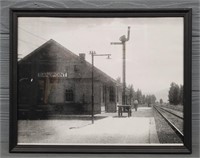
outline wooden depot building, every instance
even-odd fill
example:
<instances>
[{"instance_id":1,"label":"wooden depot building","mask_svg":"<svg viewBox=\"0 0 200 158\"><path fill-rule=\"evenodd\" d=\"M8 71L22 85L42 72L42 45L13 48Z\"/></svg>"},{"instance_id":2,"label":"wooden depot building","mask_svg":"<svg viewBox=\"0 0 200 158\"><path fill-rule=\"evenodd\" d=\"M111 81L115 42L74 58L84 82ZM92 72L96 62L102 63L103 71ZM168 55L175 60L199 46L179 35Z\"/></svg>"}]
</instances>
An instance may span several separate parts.
<instances>
[{"instance_id":1,"label":"wooden depot building","mask_svg":"<svg viewBox=\"0 0 200 158\"><path fill-rule=\"evenodd\" d=\"M51 115L72 115L91 114L91 90L92 92L91 83L91 76L92 65L85 60L85 54L79 54L79 56L70 51L55 41L51 39L35 50L20 60L18 62L18 105L19 118L26 119L33 117L40 118L47 117ZM116 112L117 108L117 103L121 103L121 89L118 82L94 66L94 113L97 114L103 112Z\"/></svg>"}]
</instances>

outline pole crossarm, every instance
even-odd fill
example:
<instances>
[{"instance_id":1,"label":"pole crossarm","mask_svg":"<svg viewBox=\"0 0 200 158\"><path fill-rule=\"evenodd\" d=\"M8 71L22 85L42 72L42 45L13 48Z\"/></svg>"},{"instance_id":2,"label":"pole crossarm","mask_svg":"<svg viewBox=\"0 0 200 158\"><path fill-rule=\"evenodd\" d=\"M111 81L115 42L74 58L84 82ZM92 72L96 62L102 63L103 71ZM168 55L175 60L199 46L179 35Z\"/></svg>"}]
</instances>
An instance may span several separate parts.
<instances>
[{"instance_id":1,"label":"pole crossarm","mask_svg":"<svg viewBox=\"0 0 200 158\"><path fill-rule=\"evenodd\" d=\"M120 42L111 42L111 45L122 45L124 43Z\"/></svg>"},{"instance_id":2,"label":"pole crossarm","mask_svg":"<svg viewBox=\"0 0 200 158\"><path fill-rule=\"evenodd\" d=\"M89 54L92 55L96 54L96 52L94 51L90 51Z\"/></svg>"},{"instance_id":3,"label":"pole crossarm","mask_svg":"<svg viewBox=\"0 0 200 158\"><path fill-rule=\"evenodd\" d=\"M93 56L111 56L111 54L93 54Z\"/></svg>"}]
</instances>

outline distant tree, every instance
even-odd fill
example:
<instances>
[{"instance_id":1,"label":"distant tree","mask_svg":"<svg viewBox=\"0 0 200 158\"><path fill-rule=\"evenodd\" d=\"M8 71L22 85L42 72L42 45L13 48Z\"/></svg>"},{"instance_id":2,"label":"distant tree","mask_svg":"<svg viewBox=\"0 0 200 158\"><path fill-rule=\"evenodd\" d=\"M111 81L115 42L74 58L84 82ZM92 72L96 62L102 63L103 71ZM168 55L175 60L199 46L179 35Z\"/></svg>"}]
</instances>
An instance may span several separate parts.
<instances>
[{"instance_id":1,"label":"distant tree","mask_svg":"<svg viewBox=\"0 0 200 158\"><path fill-rule=\"evenodd\" d=\"M155 104L156 100L156 99L155 95L151 95L151 103L154 104Z\"/></svg>"},{"instance_id":2,"label":"distant tree","mask_svg":"<svg viewBox=\"0 0 200 158\"><path fill-rule=\"evenodd\" d=\"M133 95L132 99L133 101L137 99L137 95L135 90L134 89L133 87Z\"/></svg>"},{"instance_id":3,"label":"distant tree","mask_svg":"<svg viewBox=\"0 0 200 158\"><path fill-rule=\"evenodd\" d=\"M146 96L144 95L142 95L142 104L145 104L146 100Z\"/></svg>"},{"instance_id":4,"label":"distant tree","mask_svg":"<svg viewBox=\"0 0 200 158\"><path fill-rule=\"evenodd\" d=\"M129 87L129 98L130 106L132 103L133 98L134 94L134 91L132 83Z\"/></svg>"},{"instance_id":5,"label":"distant tree","mask_svg":"<svg viewBox=\"0 0 200 158\"><path fill-rule=\"evenodd\" d=\"M150 103L149 99L149 95L146 95L145 99L145 103L149 105L149 101Z\"/></svg>"},{"instance_id":6,"label":"distant tree","mask_svg":"<svg viewBox=\"0 0 200 158\"><path fill-rule=\"evenodd\" d=\"M156 100L156 99L155 95L147 95L146 98L146 102L148 105L149 107L151 104L155 104Z\"/></svg>"},{"instance_id":7,"label":"distant tree","mask_svg":"<svg viewBox=\"0 0 200 158\"><path fill-rule=\"evenodd\" d=\"M179 98L179 102L182 106L183 104L183 85L180 85Z\"/></svg>"},{"instance_id":8,"label":"distant tree","mask_svg":"<svg viewBox=\"0 0 200 158\"><path fill-rule=\"evenodd\" d=\"M169 103L175 105L176 105L180 103L180 91L179 93L180 89L179 86L175 83L173 81L170 85L170 87L168 95Z\"/></svg>"},{"instance_id":9,"label":"distant tree","mask_svg":"<svg viewBox=\"0 0 200 158\"><path fill-rule=\"evenodd\" d=\"M146 98L146 102L149 107L151 103L151 95L147 95Z\"/></svg>"},{"instance_id":10,"label":"distant tree","mask_svg":"<svg viewBox=\"0 0 200 158\"><path fill-rule=\"evenodd\" d=\"M143 103L142 102L142 93L140 89L139 88L136 92L136 99L137 99L139 104Z\"/></svg>"},{"instance_id":11,"label":"distant tree","mask_svg":"<svg viewBox=\"0 0 200 158\"><path fill-rule=\"evenodd\" d=\"M160 103L162 106L163 102L163 101L164 100L160 99Z\"/></svg>"},{"instance_id":12,"label":"distant tree","mask_svg":"<svg viewBox=\"0 0 200 158\"><path fill-rule=\"evenodd\" d=\"M174 95L173 97L174 85L176 83L172 83L171 82L170 87L168 94L168 100L171 105L173 103Z\"/></svg>"}]
</instances>

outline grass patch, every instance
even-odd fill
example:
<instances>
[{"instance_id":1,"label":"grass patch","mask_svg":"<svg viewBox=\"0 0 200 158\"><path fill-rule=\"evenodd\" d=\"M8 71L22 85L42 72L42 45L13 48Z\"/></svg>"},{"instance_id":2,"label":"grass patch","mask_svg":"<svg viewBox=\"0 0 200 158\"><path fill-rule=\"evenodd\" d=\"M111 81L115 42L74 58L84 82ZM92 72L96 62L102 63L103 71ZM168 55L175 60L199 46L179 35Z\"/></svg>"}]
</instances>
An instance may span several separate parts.
<instances>
[{"instance_id":1,"label":"grass patch","mask_svg":"<svg viewBox=\"0 0 200 158\"><path fill-rule=\"evenodd\" d=\"M183 105L179 105L181 104L177 105L165 104L164 104L160 106L168 108L175 110L182 112L183 112Z\"/></svg>"}]
</instances>

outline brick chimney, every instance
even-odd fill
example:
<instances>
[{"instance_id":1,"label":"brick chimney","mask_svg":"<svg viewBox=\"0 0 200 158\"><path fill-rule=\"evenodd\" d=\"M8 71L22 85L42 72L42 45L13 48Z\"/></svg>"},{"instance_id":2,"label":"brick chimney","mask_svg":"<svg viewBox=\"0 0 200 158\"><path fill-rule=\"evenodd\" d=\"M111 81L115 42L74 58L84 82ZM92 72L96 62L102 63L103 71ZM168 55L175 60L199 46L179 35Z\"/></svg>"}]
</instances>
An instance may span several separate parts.
<instances>
[{"instance_id":1,"label":"brick chimney","mask_svg":"<svg viewBox=\"0 0 200 158\"><path fill-rule=\"evenodd\" d=\"M86 60L85 59L85 53L79 53L79 56L82 61Z\"/></svg>"}]
</instances>

